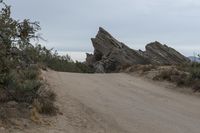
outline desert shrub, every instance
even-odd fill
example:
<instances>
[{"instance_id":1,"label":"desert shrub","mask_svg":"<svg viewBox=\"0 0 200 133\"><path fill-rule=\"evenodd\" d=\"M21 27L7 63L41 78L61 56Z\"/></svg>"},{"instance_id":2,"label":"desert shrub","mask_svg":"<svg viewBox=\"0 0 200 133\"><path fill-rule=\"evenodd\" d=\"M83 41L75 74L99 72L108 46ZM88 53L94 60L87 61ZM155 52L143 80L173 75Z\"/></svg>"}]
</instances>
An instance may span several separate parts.
<instances>
[{"instance_id":1,"label":"desert shrub","mask_svg":"<svg viewBox=\"0 0 200 133\"><path fill-rule=\"evenodd\" d=\"M47 71L48 68L47 67L44 63L38 63L38 67L42 70Z\"/></svg>"},{"instance_id":2,"label":"desert shrub","mask_svg":"<svg viewBox=\"0 0 200 133\"><path fill-rule=\"evenodd\" d=\"M28 68L24 70L17 70L19 71L13 70L11 71L8 77L7 82L7 90L11 96L13 101L14 100L20 102L27 102L31 103L36 96L36 92L42 84L41 82L38 78L38 71L37 71L34 69Z\"/></svg>"},{"instance_id":3,"label":"desert shrub","mask_svg":"<svg viewBox=\"0 0 200 133\"><path fill-rule=\"evenodd\" d=\"M9 101L11 99L12 99L9 94L5 89L0 88L0 103L3 103Z\"/></svg>"},{"instance_id":4,"label":"desert shrub","mask_svg":"<svg viewBox=\"0 0 200 133\"><path fill-rule=\"evenodd\" d=\"M191 75L191 78L194 79L200 79L200 67L194 67L196 68L191 68L191 70L189 71Z\"/></svg>"},{"instance_id":5,"label":"desert shrub","mask_svg":"<svg viewBox=\"0 0 200 133\"><path fill-rule=\"evenodd\" d=\"M76 64L76 67L81 71L79 72L86 73L94 73L94 69L90 67L84 63L76 61L75 66Z\"/></svg>"},{"instance_id":6,"label":"desert shrub","mask_svg":"<svg viewBox=\"0 0 200 133\"><path fill-rule=\"evenodd\" d=\"M188 71L190 74L190 79L192 82L191 87L192 85L193 90L196 92L200 92L200 63L193 63L188 66Z\"/></svg>"},{"instance_id":7,"label":"desert shrub","mask_svg":"<svg viewBox=\"0 0 200 133\"><path fill-rule=\"evenodd\" d=\"M76 62L72 61L70 57L68 55L64 56L60 56L56 53L54 53L54 54L46 59L43 63L44 64L46 64L48 68L52 69L56 71L67 72L84 73L93 73L94 71L94 70L85 64L77 61Z\"/></svg>"},{"instance_id":8,"label":"desert shrub","mask_svg":"<svg viewBox=\"0 0 200 133\"><path fill-rule=\"evenodd\" d=\"M189 86L191 83L191 77L189 73L178 70L176 67L171 67L169 68L160 70L159 74L154 77L153 79L156 80L164 80L176 83L177 86Z\"/></svg>"},{"instance_id":9,"label":"desert shrub","mask_svg":"<svg viewBox=\"0 0 200 133\"><path fill-rule=\"evenodd\" d=\"M198 80L194 82L192 86L192 88L194 91L195 92L200 92L200 80Z\"/></svg>"},{"instance_id":10,"label":"desert shrub","mask_svg":"<svg viewBox=\"0 0 200 133\"><path fill-rule=\"evenodd\" d=\"M40 113L52 115L56 113L57 109L54 104L55 99L56 101L56 96L54 92L50 89L49 90L48 85L44 85L37 91L37 95L38 95L36 99L34 101L34 105L37 109L39 112Z\"/></svg>"},{"instance_id":11,"label":"desert shrub","mask_svg":"<svg viewBox=\"0 0 200 133\"><path fill-rule=\"evenodd\" d=\"M45 84L43 85L38 89L37 94L40 99L41 97L44 98L48 99L52 101L55 101L56 99L56 95L52 89L48 89L50 88L49 85Z\"/></svg>"},{"instance_id":12,"label":"desert shrub","mask_svg":"<svg viewBox=\"0 0 200 133\"><path fill-rule=\"evenodd\" d=\"M53 59L49 61L47 65L48 65L48 67L56 71L69 72L81 72L76 66L73 62L70 62L57 59Z\"/></svg>"},{"instance_id":13,"label":"desert shrub","mask_svg":"<svg viewBox=\"0 0 200 133\"><path fill-rule=\"evenodd\" d=\"M39 67L36 65L32 65L28 67L22 71L24 76L26 76L23 78L31 80L36 79L38 79L38 77L40 73Z\"/></svg>"},{"instance_id":14,"label":"desert shrub","mask_svg":"<svg viewBox=\"0 0 200 133\"><path fill-rule=\"evenodd\" d=\"M199 92L200 90L200 64L198 63L187 63L189 64L184 64L177 66L171 67L167 69L163 69L159 72L160 73L153 78L155 80L166 80L172 82L173 82L178 86L183 86L192 88L195 92Z\"/></svg>"},{"instance_id":15,"label":"desert shrub","mask_svg":"<svg viewBox=\"0 0 200 133\"><path fill-rule=\"evenodd\" d=\"M179 71L177 69L173 68L169 68L169 69L160 70L159 74L154 77L155 80L163 80L172 81L172 77L171 79L172 75L174 77L179 75Z\"/></svg>"},{"instance_id":16,"label":"desert shrub","mask_svg":"<svg viewBox=\"0 0 200 133\"><path fill-rule=\"evenodd\" d=\"M150 65L152 64L148 65L138 65L128 66L130 67L126 68L126 72L139 72L144 73L152 70L158 68L154 65Z\"/></svg>"},{"instance_id":17,"label":"desert shrub","mask_svg":"<svg viewBox=\"0 0 200 133\"><path fill-rule=\"evenodd\" d=\"M191 78L196 79L200 79L200 63L194 62L192 62L187 64L183 64L179 66L176 67L179 69L179 70L189 72L191 74Z\"/></svg>"},{"instance_id":18,"label":"desert shrub","mask_svg":"<svg viewBox=\"0 0 200 133\"><path fill-rule=\"evenodd\" d=\"M40 108L39 106L40 110L39 108L39 113L45 114L52 115L56 114L57 109L54 104L54 102L53 102L49 99L39 99L39 104Z\"/></svg>"}]
</instances>

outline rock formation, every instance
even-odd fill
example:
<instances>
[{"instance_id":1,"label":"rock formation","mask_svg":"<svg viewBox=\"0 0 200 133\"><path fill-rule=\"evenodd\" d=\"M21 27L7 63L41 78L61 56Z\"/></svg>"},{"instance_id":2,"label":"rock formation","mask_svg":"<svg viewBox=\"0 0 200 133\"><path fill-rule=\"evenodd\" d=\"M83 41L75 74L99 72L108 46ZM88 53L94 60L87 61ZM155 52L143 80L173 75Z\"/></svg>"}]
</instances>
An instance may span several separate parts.
<instances>
[{"instance_id":1,"label":"rock formation","mask_svg":"<svg viewBox=\"0 0 200 133\"><path fill-rule=\"evenodd\" d=\"M155 42L151 43L146 46L146 51L136 50L130 48L124 44L125 43L120 42L110 35L107 31L100 27L98 33L95 38L91 39L93 44L94 50L94 54L87 54L86 62L89 66L93 67L96 71L97 72L101 73L108 72L118 72L121 68L137 64L151 64L164 65L179 64L184 63L189 61L189 59L185 57L175 50L165 45L160 44L159 42Z\"/></svg>"},{"instance_id":2,"label":"rock formation","mask_svg":"<svg viewBox=\"0 0 200 133\"><path fill-rule=\"evenodd\" d=\"M190 61L190 60L174 49L167 46L168 45L163 45L160 43L156 41L156 42L151 43L146 45L146 48L145 55L148 56L151 61L151 64L162 65L172 65L185 63Z\"/></svg>"}]
</instances>

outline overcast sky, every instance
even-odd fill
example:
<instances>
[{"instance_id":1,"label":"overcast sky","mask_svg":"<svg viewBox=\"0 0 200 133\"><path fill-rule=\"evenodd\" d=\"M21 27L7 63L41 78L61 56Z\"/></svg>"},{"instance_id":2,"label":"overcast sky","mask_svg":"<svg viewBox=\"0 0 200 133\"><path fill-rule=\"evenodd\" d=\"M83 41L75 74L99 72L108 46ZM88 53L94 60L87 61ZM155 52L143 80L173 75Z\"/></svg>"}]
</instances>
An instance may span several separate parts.
<instances>
[{"instance_id":1,"label":"overcast sky","mask_svg":"<svg viewBox=\"0 0 200 133\"><path fill-rule=\"evenodd\" d=\"M8 3L12 5L13 17L20 19L28 18L34 21L39 21L43 30L40 31L48 42L41 42L45 45L50 48L52 47L60 51L93 51L93 48L90 39L96 35L99 26L103 27L111 33L112 35L132 48L139 49L144 49L144 46L148 43L156 40L175 48L186 55L193 55L193 52L200 52L200 0L7 0Z\"/></svg>"}]
</instances>

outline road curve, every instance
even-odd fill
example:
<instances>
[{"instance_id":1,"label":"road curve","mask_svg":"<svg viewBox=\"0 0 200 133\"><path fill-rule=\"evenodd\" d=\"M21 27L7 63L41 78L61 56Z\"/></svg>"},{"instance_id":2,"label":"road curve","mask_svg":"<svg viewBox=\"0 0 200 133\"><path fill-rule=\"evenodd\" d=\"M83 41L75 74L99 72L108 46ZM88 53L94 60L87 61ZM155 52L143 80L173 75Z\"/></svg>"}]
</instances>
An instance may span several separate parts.
<instances>
[{"instance_id":1,"label":"road curve","mask_svg":"<svg viewBox=\"0 0 200 133\"><path fill-rule=\"evenodd\" d=\"M84 74L66 73L50 71L46 73L47 81L54 86L56 94L58 92L58 100L62 101L61 111L62 110L64 114L66 109L62 109L62 106L65 106L65 100L62 100L63 97L68 96L72 97L78 101L83 105L89 108L103 119L103 123L105 126L107 122L107 126L111 128L104 128L104 132L109 133L113 132L138 133L200 133L200 98L191 95L185 94L171 90L166 88L162 85L155 84L152 82L136 77L121 73L115 74ZM95 124L103 124L101 122Z\"/></svg>"}]
</instances>

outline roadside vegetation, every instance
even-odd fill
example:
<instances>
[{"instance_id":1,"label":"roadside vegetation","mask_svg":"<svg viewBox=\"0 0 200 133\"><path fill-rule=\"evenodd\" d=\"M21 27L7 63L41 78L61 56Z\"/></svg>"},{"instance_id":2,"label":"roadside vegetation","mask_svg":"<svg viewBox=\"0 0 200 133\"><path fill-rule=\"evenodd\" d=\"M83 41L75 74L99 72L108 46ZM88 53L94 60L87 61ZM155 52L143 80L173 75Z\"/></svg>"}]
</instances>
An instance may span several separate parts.
<instances>
[{"instance_id":1,"label":"roadside vegetation","mask_svg":"<svg viewBox=\"0 0 200 133\"><path fill-rule=\"evenodd\" d=\"M57 52L53 52L53 49L48 49L37 43L33 45L33 42L39 42L41 37L38 35L38 31L41 29L38 22L31 22L30 20L26 19L22 21L16 20L11 17L11 7L2 1L0 1L1 10L0 11L0 107L1 114L0 117L0 124L2 118L5 118L9 116L8 112L5 105L10 102L15 105L24 105L24 109L32 108L36 108L39 113L51 114L55 114L57 109L54 104L56 97L55 93L50 88L41 77L41 71L51 69L58 71L71 72L87 73L91 73L94 71L84 64L84 63L72 61L68 55L64 56L58 56Z\"/></svg>"},{"instance_id":2,"label":"roadside vegetation","mask_svg":"<svg viewBox=\"0 0 200 133\"><path fill-rule=\"evenodd\" d=\"M200 63L194 62L190 62L192 63L182 64L183 65L169 67L168 69L161 69L157 75L152 79L157 80L166 80L174 83L178 86L183 87L187 87L192 88L194 92L200 92Z\"/></svg>"},{"instance_id":3,"label":"roadside vegetation","mask_svg":"<svg viewBox=\"0 0 200 133\"><path fill-rule=\"evenodd\" d=\"M178 65L168 66L150 65L136 65L130 66L120 71L130 73L135 73L146 76L153 79L153 80L162 81L167 81L171 82L175 84L179 87L184 87L193 88L191 89L195 92L200 92L200 63L196 62L189 62L189 63ZM199 56L200 58L200 55Z\"/></svg>"},{"instance_id":4,"label":"roadside vegetation","mask_svg":"<svg viewBox=\"0 0 200 133\"><path fill-rule=\"evenodd\" d=\"M73 61L70 56L66 55L64 56L60 56L57 52L52 49L48 49L45 47L39 44L35 44L34 47L32 44L32 46L25 49L24 53L26 53L26 55L29 55L29 60L31 60L33 64L38 64L40 68L44 69L42 70L47 70L47 68L49 68L56 71L69 72L86 73L93 73L93 72L92 68L89 67L85 64L81 62L76 61L76 62Z\"/></svg>"}]
</instances>

